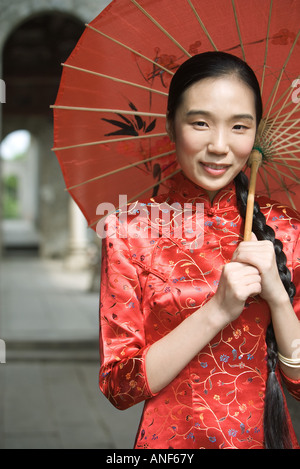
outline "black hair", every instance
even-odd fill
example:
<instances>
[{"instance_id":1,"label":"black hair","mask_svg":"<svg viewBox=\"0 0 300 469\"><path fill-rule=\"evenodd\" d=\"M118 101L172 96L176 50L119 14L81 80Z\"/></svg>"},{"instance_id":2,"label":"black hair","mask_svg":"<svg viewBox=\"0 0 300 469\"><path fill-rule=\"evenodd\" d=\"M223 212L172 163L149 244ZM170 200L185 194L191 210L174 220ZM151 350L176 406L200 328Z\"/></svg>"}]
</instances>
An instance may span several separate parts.
<instances>
[{"instance_id":1,"label":"black hair","mask_svg":"<svg viewBox=\"0 0 300 469\"><path fill-rule=\"evenodd\" d=\"M238 78L252 89L254 93L257 127L262 115L262 102L260 92L260 87L256 77L253 71L244 61L233 55L222 52L207 52L193 56L182 64L176 72L171 81L169 92L167 110L167 117L170 122L174 121L176 111L180 104L184 91L193 84L201 80L208 78L217 78L230 75L234 76Z\"/></svg>"},{"instance_id":2,"label":"black hair","mask_svg":"<svg viewBox=\"0 0 300 469\"><path fill-rule=\"evenodd\" d=\"M292 445L286 416L284 400L281 388L276 374L276 370L278 362L277 345L272 323L268 326L266 333L268 378L266 388L264 415L264 431L265 445L266 449L290 449ZM289 270L286 265L286 256L283 250L283 246L281 241L275 238L275 233L273 229L267 225L265 217L260 210L259 204L254 202L253 225L252 229L258 240L268 240L272 242L274 247L276 258L277 266L281 280L287 292L292 304L295 293L295 287L291 280L291 275ZM248 191L248 178L242 171L235 177L235 182L238 205L241 216L245 219Z\"/></svg>"},{"instance_id":3,"label":"black hair","mask_svg":"<svg viewBox=\"0 0 300 469\"><path fill-rule=\"evenodd\" d=\"M255 101L256 121L257 129L262 117L263 109L259 83L255 74L246 62L234 55L215 51L195 55L183 63L176 72L171 81L169 92L167 112L167 117L171 130L174 125L175 114L181 102L184 91L196 82L208 78L217 78L231 75L239 79L253 90ZM273 327L271 322L267 329L266 335L268 376L267 380L264 411L264 444L266 449L288 449L292 447L285 409L284 400L281 387L275 372L278 364L277 345ZM258 240L269 240L273 243L276 256L277 265L280 277L292 303L295 292L295 287L291 281L291 275L286 265L286 259L281 241L276 239L274 230L266 224L266 220L257 202L254 203L253 230ZM248 191L248 177L241 171L234 180L235 184L239 211L241 216L245 220Z\"/></svg>"}]
</instances>

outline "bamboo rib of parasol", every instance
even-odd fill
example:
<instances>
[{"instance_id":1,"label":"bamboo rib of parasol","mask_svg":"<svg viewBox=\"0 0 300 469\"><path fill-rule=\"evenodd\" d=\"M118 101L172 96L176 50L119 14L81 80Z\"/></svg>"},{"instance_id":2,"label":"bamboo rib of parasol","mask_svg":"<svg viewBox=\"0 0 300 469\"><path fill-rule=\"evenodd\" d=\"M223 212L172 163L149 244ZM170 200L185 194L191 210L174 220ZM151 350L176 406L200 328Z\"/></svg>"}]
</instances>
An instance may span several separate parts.
<instances>
[{"instance_id":1,"label":"bamboo rib of parasol","mask_svg":"<svg viewBox=\"0 0 300 469\"><path fill-rule=\"evenodd\" d=\"M71 149L85 147L89 146L102 145L112 143L124 142L133 140L142 139L147 139L157 137L163 137L169 135L165 132L161 133L148 135L142 135L129 137L109 139L105 140L88 142L84 143L76 144L71 145L62 147L55 147L51 149L54 151L69 150Z\"/></svg>"},{"instance_id":2,"label":"bamboo rib of parasol","mask_svg":"<svg viewBox=\"0 0 300 469\"><path fill-rule=\"evenodd\" d=\"M122 79L116 77L91 70L80 67L74 66L66 63L62 63L61 65L66 68L72 69L80 72L100 77L105 78L109 80L135 87L152 93L156 93L164 96L168 96L169 95L165 92L152 88ZM162 67L164 71L168 70L166 69Z\"/></svg>"},{"instance_id":3,"label":"bamboo rib of parasol","mask_svg":"<svg viewBox=\"0 0 300 469\"><path fill-rule=\"evenodd\" d=\"M99 108L85 107L77 106L55 105L51 105L50 108L55 109L59 109L64 110L93 112L104 113L114 113L118 114L135 115L150 117L155 117L166 118L165 114L155 113L151 112L135 111L123 110L119 109Z\"/></svg>"},{"instance_id":4,"label":"bamboo rib of parasol","mask_svg":"<svg viewBox=\"0 0 300 469\"><path fill-rule=\"evenodd\" d=\"M277 79L266 106L268 109L267 115L264 121L265 129L265 142L272 142L275 136L276 145L275 143L272 165L275 166L275 160L281 158L275 154L279 151L281 156L284 153L289 153L290 157L284 158L285 161L290 160L300 160L290 152L280 151L284 144L286 150L286 135L291 128L296 128L297 120L290 120L291 116L296 110L297 106L290 112L286 114L281 113L281 117L286 117L283 121L279 122L275 130L273 127L277 121L278 111L272 116L272 112L277 106L280 101L285 97L285 101L281 106L281 111L291 104L290 97L292 90L290 87L288 96L286 96L287 90L275 101L278 96L278 91L280 83L283 77L286 66L299 37L299 31L290 49L289 54ZM253 151L249 160L251 168L249 191L245 228L244 239L250 239L251 235L255 192L258 170L264 158L264 148L262 152L255 150ZM123 43L87 24L88 28L114 42L158 67L163 71L171 75L175 74L171 70L166 68ZM136 0L130 1L184 53L187 57L191 56L169 32L164 29ZM66 150L78 147L93 145L98 145L141 138L147 138L162 136L168 134L157 134L155 135L130 137L77 144L53 149L54 150ZM167 95L167 93L158 91L151 88L99 73L66 64L62 64L66 67L77 69L79 72L90 73L105 78L132 86L136 86L143 89L161 94ZM263 68L263 76L261 86L263 88L267 63L268 46L270 35L270 28L272 12L273 0L271 0L266 39L266 44ZM205 34L214 49L218 50L211 37L208 30L201 19L191 0L187 0L197 19L202 30ZM59 108L81 111L108 112L120 113L127 114L124 110L83 108L67 106L52 106ZM233 10L235 18L236 25L244 60L246 60L244 47L236 8L235 4L235 0L231 0ZM138 166L141 162L131 164L84 182L78 185L87 183L93 180L108 176L116 172L128 169L133 166ZM283 187L289 195L280 174L291 179L296 182L300 182L298 178L282 172L275 168ZM132 114L157 117L161 118L166 116L159 114L134 111L127 113ZM267 175L275 179L263 165L263 173L265 177L264 185L268 188ZM282 163L287 169L292 170L292 166ZM145 192L159 183L157 182L142 192ZM288 129L285 128L289 122L294 122ZM162 157L163 155L156 155L153 159ZM296 134L289 136L289 139L294 138ZM283 142L281 137L285 133ZM287 145L293 145L295 149L294 142ZM141 161L150 161L152 158ZM284 129L279 133L279 128ZM297 153L300 150L293 150ZM167 179L178 171L166 178ZM137 194L137 197L142 194Z\"/></svg>"},{"instance_id":5,"label":"bamboo rib of parasol","mask_svg":"<svg viewBox=\"0 0 300 469\"><path fill-rule=\"evenodd\" d=\"M122 167L120 167L116 169L100 175L94 177L72 186L68 187L65 188L65 190L69 191L86 184L116 174L122 171L124 171L134 167L138 167L138 166L164 157L175 153L175 150L170 150L172 151L167 152L138 161Z\"/></svg>"}]
</instances>

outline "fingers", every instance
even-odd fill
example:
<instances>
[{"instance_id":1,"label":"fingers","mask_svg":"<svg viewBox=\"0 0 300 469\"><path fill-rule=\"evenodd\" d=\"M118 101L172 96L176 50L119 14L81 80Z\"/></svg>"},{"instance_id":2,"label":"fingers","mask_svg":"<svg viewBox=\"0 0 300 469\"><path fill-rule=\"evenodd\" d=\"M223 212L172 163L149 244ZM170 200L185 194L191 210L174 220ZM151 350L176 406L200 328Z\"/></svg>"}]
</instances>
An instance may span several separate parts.
<instances>
[{"instance_id":1,"label":"fingers","mask_svg":"<svg viewBox=\"0 0 300 469\"><path fill-rule=\"evenodd\" d=\"M278 270L273 242L269 241L253 241L245 242L241 242L234 253L232 260L233 264L237 262L246 264L255 267L259 272L261 279L261 289L260 296L270 304L278 301L278 292L282 292L283 287Z\"/></svg>"},{"instance_id":2,"label":"fingers","mask_svg":"<svg viewBox=\"0 0 300 469\"><path fill-rule=\"evenodd\" d=\"M218 288L215 297L220 309L229 320L229 322L237 318L243 310L247 298L260 294L262 288L261 283L261 277L257 268L243 263L235 262L230 262L223 267L223 268Z\"/></svg>"},{"instance_id":3,"label":"fingers","mask_svg":"<svg viewBox=\"0 0 300 469\"><path fill-rule=\"evenodd\" d=\"M253 266L257 268L261 274L270 270L274 268L276 264L276 261L273 243L270 241L255 241L254 238L255 235L253 233L253 241L241 242L233 254L232 261L237 262L245 263Z\"/></svg>"},{"instance_id":4,"label":"fingers","mask_svg":"<svg viewBox=\"0 0 300 469\"><path fill-rule=\"evenodd\" d=\"M240 268L236 270L237 278L241 275L245 278L246 281L248 281L253 278L260 278L260 274L257 268L253 266L246 264L242 263L238 263L240 264Z\"/></svg>"},{"instance_id":5,"label":"fingers","mask_svg":"<svg viewBox=\"0 0 300 469\"><path fill-rule=\"evenodd\" d=\"M258 271L256 269L256 272L251 274L248 274L244 273L244 282L245 286L253 285L255 284L259 285L259 289L261 285L261 277Z\"/></svg>"},{"instance_id":6,"label":"fingers","mask_svg":"<svg viewBox=\"0 0 300 469\"><path fill-rule=\"evenodd\" d=\"M243 263L234 262L227 264L223 271L228 290L235 298L239 300L244 301L250 296L259 294L261 291L261 276L257 268Z\"/></svg>"}]
</instances>

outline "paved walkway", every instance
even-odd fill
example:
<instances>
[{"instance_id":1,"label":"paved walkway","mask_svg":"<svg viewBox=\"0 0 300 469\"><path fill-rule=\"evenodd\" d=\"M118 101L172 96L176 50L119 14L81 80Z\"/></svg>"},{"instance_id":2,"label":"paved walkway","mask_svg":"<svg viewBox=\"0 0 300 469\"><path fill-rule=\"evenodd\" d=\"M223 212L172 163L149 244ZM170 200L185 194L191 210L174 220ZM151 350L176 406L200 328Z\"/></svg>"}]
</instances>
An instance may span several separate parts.
<instances>
[{"instance_id":1,"label":"paved walkway","mask_svg":"<svg viewBox=\"0 0 300 469\"><path fill-rule=\"evenodd\" d=\"M87 293L90 279L87 272L72 272L65 270L61 262L28 257L10 257L0 260L0 337L6 343L6 363L0 364L0 449L45 449L132 448L142 408L138 406L123 412L116 410L98 390L98 371L99 367L98 346L98 293Z\"/></svg>"},{"instance_id":2,"label":"paved walkway","mask_svg":"<svg viewBox=\"0 0 300 469\"><path fill-rule=\"evenodd\" d=\"M43 260L32 257L9 257L0 261L0 337L6 343L6 363L0 365L0 448L7 449L56 449L102 449L129 449L133 447L135 435L143 405L122 412L115 409L98 390L98 371L99 367L98 346L98 293L88 293L90 278L87 272L71 272L65 269L61 261ZM290 397L288 402L296 431L300 442L300 404Z\"/></svg>"}]
</instances>

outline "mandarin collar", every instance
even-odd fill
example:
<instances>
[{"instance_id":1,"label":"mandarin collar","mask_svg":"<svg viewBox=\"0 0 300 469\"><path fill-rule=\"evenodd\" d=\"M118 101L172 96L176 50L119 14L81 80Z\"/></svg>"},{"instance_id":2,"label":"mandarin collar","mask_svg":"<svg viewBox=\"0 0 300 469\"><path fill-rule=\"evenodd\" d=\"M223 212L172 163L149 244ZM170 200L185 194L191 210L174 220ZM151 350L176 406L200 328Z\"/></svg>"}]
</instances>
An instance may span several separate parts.
<instances>
[{"instance_id":1,"label":"mandarin collar","mask_svg":"<svg viewBox=\"0 0 300 469\"><path fill-rule=\"evenodd\" d=\"M171 181L171 185L169 193L169 196L172 202L187 203L195 204L196 203L204 203L204 211L209 215L218 214L234 210L238 211L236 193L235 185L233 181L228 184L217 193L212 202L210 200L206 190L196 184L186 177L184 173L181 171L173 177Z\"/></svg>"}]
</instances>

